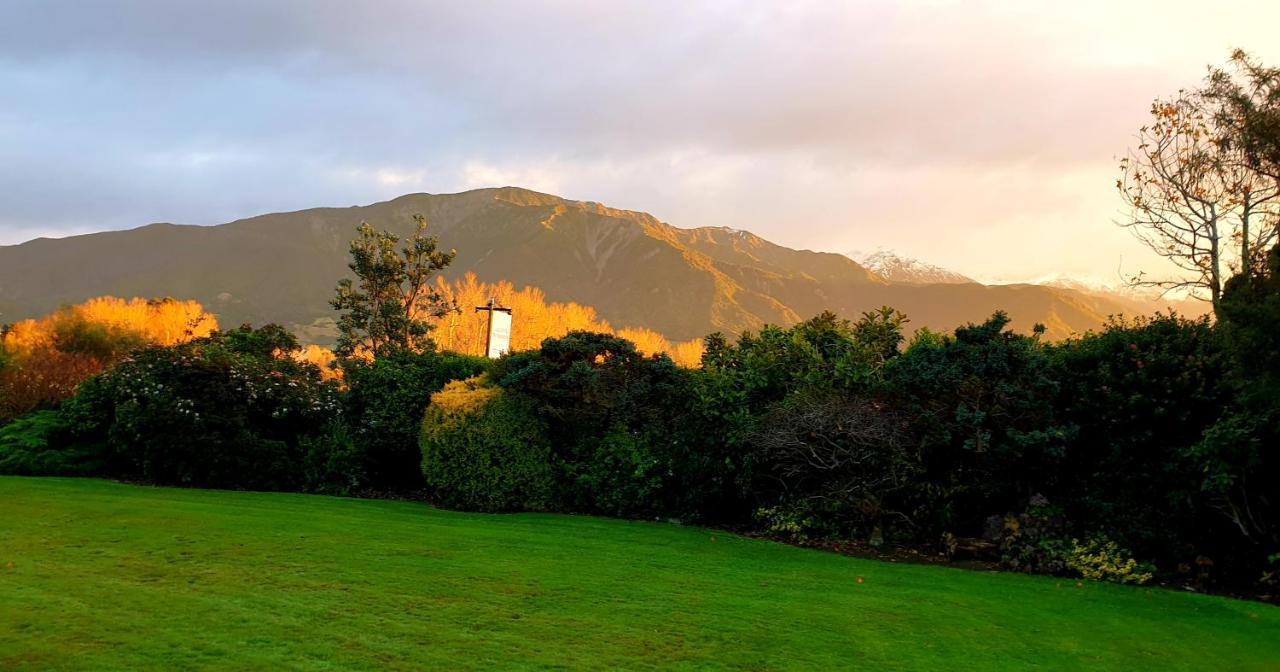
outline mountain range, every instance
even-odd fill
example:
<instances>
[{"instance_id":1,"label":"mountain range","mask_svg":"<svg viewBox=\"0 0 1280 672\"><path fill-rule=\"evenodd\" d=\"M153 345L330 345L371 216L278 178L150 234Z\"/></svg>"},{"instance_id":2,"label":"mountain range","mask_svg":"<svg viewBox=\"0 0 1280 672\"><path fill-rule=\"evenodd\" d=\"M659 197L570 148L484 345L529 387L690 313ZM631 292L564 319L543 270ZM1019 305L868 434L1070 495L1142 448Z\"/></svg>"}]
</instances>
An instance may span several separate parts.
<instances>
[{"instance_id":1,"label":"mountain range","mask_svg":"<svg viewBox=\"0 0 1280 672\"><path fill-rule=\"evenodd\" d=\"M1020 282L988 282L992 285L1021 285L1030 284L1067 290L1115 303L1122 309L1120 314L1131 316L1171 310L1188 317L1198 317L1209 312L1210 306L1208 302L1185 296L1166 296L1158 289L1082 280L1058 273L1051 273L1030 281ZM901 255L891 250L880 249L872 253L849 253L851 258L891 282L916 285L977 283L978 281L947 268Z\"/></svg>"},{"instance_id":2,"label":"mountain range","mask_svg":"<svg viewBox=\"0 0 1280 672\"><path fill-rule=\"evenodd\" d=\"M413 194L366 206L312 209L263 215L214 226L153 224L137 228L0 246L0 324L38 315L93 296L164 296L201 301L225 325L277 322L295 329L305 340L323 343L333 338L333 314L328 304L338 279L345 276L349 242L361 221L402 234L412 231L412 214L423 214L443 246L459 252L447 275L454 278L470 270L482 280L540 287L551 301L572 301L592 306L612 324L648 327L678 341L717 331L738 333L770 323L789 325L828 309L849 317L888 304L908 314L911 326L947 330L1006 309L1015 329L1027 331L1036 323L1044 324L1051 339L1096 328L1111 314L1138 312L1135 306L1113 297L1071 288L1030 284L984 285L929 265L929 275L904 276L904 265L861 264L845 255L786 248L748 232L721 227L677 228L648 214L506 186L451 194Z\"/></svg>"}]
</instances>

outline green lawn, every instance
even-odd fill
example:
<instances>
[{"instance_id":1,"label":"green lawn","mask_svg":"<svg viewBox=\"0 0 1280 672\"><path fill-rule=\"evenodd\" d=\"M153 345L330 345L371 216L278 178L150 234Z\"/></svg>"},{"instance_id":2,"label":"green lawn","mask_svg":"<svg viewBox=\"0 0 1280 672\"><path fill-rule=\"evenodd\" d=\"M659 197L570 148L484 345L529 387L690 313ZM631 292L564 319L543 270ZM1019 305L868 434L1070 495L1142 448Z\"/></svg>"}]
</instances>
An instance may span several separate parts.
<instances>
[{"instance_id":1,"label":"green lawn","mask_svg":"<svg viewBox=\"0 0 1280 672\"><path fill-rule=\"evenodd\" d=\"M420 504L290 495L147 488L91 480L0 478L0 669L465 669L469 668L984 669L1173 670L1280 669L1280 609L1260 604L1169 591L888 563L853 559L689 527L558 515L481 515L439 511Z\"/></svg>"}]
</instances>

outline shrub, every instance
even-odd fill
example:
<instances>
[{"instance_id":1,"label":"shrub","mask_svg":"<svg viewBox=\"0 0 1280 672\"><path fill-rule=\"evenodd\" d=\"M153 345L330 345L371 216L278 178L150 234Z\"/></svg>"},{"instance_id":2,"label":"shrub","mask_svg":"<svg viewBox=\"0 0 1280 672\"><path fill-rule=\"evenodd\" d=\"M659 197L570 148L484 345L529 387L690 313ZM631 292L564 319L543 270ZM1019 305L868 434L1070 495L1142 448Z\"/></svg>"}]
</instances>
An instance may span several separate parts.
<instances>
[{"instance_id":1,"label":"shrub","mask_svg":"<svg viewBox=\"0 0 1280 672\"><path fill-rule=\"evenodd\" d=\"M0 425L34 411L51 409L71 396L79 384L102 370L104 364L89 354L67 353L51 348L44 347L27 353L21 359L14 357L9 365L0 370Z\"/></svg>"},{"instance_id":2,"label":"shrub","mask_svg":"<svg viewBox=\"0 0 1280 672\"><path fill-rule=\"evenodd\" d=\"M348 389L342 400L344 413L370 485L376 488L407 489L422 487L422 479L419 435L423 414L434 392L438 392L448 381L468 378L484 372L489 365L486 358L431 352L418 353L400 350L371 361L349 359L344 361L344 376Z\"/></svg>"},{"instance_id":3,"label":"shrub","mask_svg":"<svg viewBox=\"0 0 1280 672\"><path fill-rule=\"evenodd\" d=\"M1069 538L1065 518L1060 507L1053 506L1042 496L1037 495L1032 497L1026 511L1020 514L997 518L999 528L994 535L1001 553L1001 564L1011 570L1031 573L1060 574L1066 570L1068 558L1074 548Z\"/></svg>"},{"instance_id":4,"label":"shrub","mask_svg":"<svg viewBox=\"0 0 1280 672\"><path fill-rule=\"evenodd\" d=\"M316 431L338 411L335 388L321 381L317 368L294 361L289 353L297 349L296 341L281 328L270 326L256 331L247 327L170 347L155 347L139 352L115 368L86 382L66 408L68 420L80 440L106 442L109 473L160 484L265 489L296 489L302 485L301 438Z\"/></svg>"},{"instance_id":5,"label":"shrub","mask_svg":"<svg viewBox=\"0 0 1280 672\"><path fill-rule=\"evenodd\" d=\"M663 513L663 492L670 474L668 466L654 450L654 445L663 441L662 437L617 427L605 434L585 459L567 466L572 489L579 501L587 504L591 510L613 516L648 516Z\"/></svg>"},{"instance_id":6,"label":"shrub","mask_svg":"<svg viewBox=\"0 0 1280 672\"><path fill-rule=\"evenodd\" d=\"M1066 566L1085 578L1101 581L1142 584L1150 580L1153 576L1151 567L1137 562L1127 550L1119 547L1117 543L1102 537L1094 537L1082 544L1077 540L1072 540L1072 547L1066 558Z\"/></svg>"},{"instance_id":7,"label":"shrub","mask_svg":"<svg viewBox=\"0 0 1280 672\"><path fill-rule=\"evenodd\" d=\"M751 439L758 471L757 495L809 510L821 509L825 526L838 534L883 537L888 525L896 523L907 530L911 525L911 494L921 469L920 457L906 433L906 424L889 409L874 399L830 392L796 394L771 408Z\"/></svg>"},{"instance_id":8,"label":"shrub","mask_svg":"<svg viewBox=\"0 0 1280 672\"><path fill-rule=\"evenodd\" d=\"M692 404L690 371L678 367L665 355L642 356L630 342L612 335L575 331L560 339L546 339L539 350L511 355L496 363L492 379L528 406L543 423L557 459L559 484L564 490L566 504L575 510L623 515L679 515L693 506L678 484L698 477L693 461L684 462L686 454L697 449L686 442L682 426Z\"/></svg>"},{"instance_id":9,"label":"shrub","mask_svg":"<svg viewBox=\"0 0 1280 672\"><path fill-rule=\"evenodd\" d=\"M822 529L820 521L808 508L807 503L793 504L761 507L754 511L753 518L768 535L797 543L805 543L815 534L826 537L826 531Z\"/></svg>"},{"instance_id":10,"label":"shrub","mask_svg":"<svg viewBox=\"0 0 1280 672\"><path fill-rule=\"evenodd\" d=\"M306 489L313 492L336 495L349 495L357 493L369 485L363 456L345 422L341 418L330 420L317 434L301 437L299 443L302 454L302 479Z\"/></svg>"},{"instance_id":11,"label":"shrub","mask_svg":"<svg viewBox=\"0 0 1280 672\"><path fill-rule=\"evenodd\" d=\"M553 455L542 424L525 403L478 378L451 382L433 396L422 423L421 440L421 470L428 491L434 502L446 507L487 512L557 509Z\"/></svg>"},{"instance_id":12,"label":"shrub","mask_svg":"<svg viewBox=\"0 0 1280 672\"><path fill-rule=\"evenodd\" d=\"M1083 530L1103 532L1119 543L1170 566L1215 547L1216 525L1201 486L1206 469L1190 458L1189 451L1230 402L1226 365L1208 319L1188 320L1172 315L1158 315L1133 321L1111 321L1105 329L1052 347L1049 354L1057 361L1058 391L1053 403L1066 433L1062 458L1047 487L1050 495L1064 506L1068 517Z\"/></svg>"},{"instance_id":13,"label":"shrub","mask_svg":"<svg viewBox=\"0 0 1280 672\"><path fill-rule=\"evenodd\" d=\"M70 427L64 417L57 411L39 411L22 417L0 429L0 474L29 475L88 475L100 471L104 465L104 457L99 446L66 445Z\"/></svg>"},{"instance_id":14,"label":"shrub","mask_svg":"<svg viewBox=\"0 0 1280 672\"><path fill-rule=\"evenodd\" d=\"M946 531L962 536L976 536L989 515L1017 509L1041 488L1054 471L1065 435L1054 415L1053 400L1058 386L1054 364L1037 338L1006 331L1010 318L999 311L984 323L958 328L952 337L916 341L905 353L886 363L885 384L891 404L912 423L911 433L920 440L924 490L929 493L917 522L929 540Z\"/></svg>"},{"instance_id":15,"label":"shrub","mask_svg":"<svg viewBox=\"0 0 1280 672\"><path fill-rule=\"evenodd\" d=\"M906 317L888 308L866 313L856 323L840 318L829 311L787 329L770 325L765 326L756 333L746 332L732 346L718 333L707 338L703 360L705 368L725 376L725 382L737 389L741 403L754 412L797 391L825 389L860 390L877 381L885 363L897 357Z\"/></svg>"},{"instance_id":16,"label":"shrub","mask_svg":"<svg viewBox=\"0 0 1280 672\"><path fill-rule=\"evenodd\" d=\"M80 383L116 363L132 351L148 344L169 345L209 334L216 326L216 321L195 302L164 299L126 301L109 296L63 308L39 320L23 320L0 331L0 425L30 411L52 408L72 396Z\"/></svg>"}]
</instances>

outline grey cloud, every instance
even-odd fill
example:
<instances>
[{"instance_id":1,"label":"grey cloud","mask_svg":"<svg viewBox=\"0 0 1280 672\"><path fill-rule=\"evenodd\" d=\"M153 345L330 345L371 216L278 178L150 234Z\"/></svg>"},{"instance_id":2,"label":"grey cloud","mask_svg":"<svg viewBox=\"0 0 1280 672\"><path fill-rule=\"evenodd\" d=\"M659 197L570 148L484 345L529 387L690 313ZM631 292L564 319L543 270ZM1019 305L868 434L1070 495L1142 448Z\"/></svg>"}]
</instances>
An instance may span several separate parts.
<instances>
[{"instance_id":1,"label":"grey cloud","mask_svg":"<svg viewBox=\"0 0 1280 672\"><path fill-rule=\"evenodd\" d=\"M836 3L810 5L810 12L719 4L691 10L697 3L574 4L257 2L95 4L22 2L5 18L0 53L19 65L87 61L101 74L137 79L154 86L147 99L172 106L165 118L178 127L200 110L279 104L266 91L230 89L229 82L271 75L287 96L291 88L310 89L317 118L294 121L328 128L347 105L368 105L392 123L414 117L405 97L448 100L462 121L445 138L454 142L500 141L516 151L632 152L666 146L704 146L726 151L767 151L801 146L892 161L984 160L1039 152L1052 159L1079 159L1095 147L1045 141L1047 134L1086 131L1151 96L1129 86L1153 78L1140 68L1067 68L1041 56L1016 24L983 23L983 13L950 7L937 13L969 20L972 40L895 41L894 34L920 30L917 17L866 5L862 11L832 11ZM210 90L228 93L225 101L207 101Z\"/></svg>"},{"instance_id":2,"label":"grey cloud","mask_svg":"<svg viewBox=\"0 0 1280 672\"><path fill-rule=\"evenodd\" d=\"M475 174L542 180L573 196L650 210L681 225L732 224L796 245L837 250L875 246L907 223L929 238L942 226L929 218L970 226L1019 221L1042 208L1106 221L1108 210L1081 211L1062 188L1037 196L1035 184L1075 170L1103 176L1143 119L1149 99L1195 82L1203 63L1225 57L1229 36L1170 65L1124 55L1156 49L1099 29L1123 8L969 2L763 3L737 2L340 2L332 0L119 1L8 0L0 9L0 244L15 242L33 231L115 228L159 220L212 223L270 210L367 202L414 190L447 191L473 185L467 166L485 167ZM1241 12L1217 8L1218 18L1184 14L1180 27L1203 37L1220 23L1239 27ZM992 185L990 175L1021 176L1012 188ZM1172 10L1138 17L1153 21L1180 14ZM1119 44L1122 54L1093 53Z\"/></svg>"}]
</instances>

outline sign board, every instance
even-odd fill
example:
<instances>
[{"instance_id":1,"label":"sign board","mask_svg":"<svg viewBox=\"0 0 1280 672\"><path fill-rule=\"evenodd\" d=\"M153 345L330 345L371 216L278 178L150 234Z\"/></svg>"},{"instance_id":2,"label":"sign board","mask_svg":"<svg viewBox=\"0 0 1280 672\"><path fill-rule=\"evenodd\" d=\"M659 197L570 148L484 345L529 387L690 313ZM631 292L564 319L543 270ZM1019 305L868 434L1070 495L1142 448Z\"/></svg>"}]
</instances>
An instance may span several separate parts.
<instances>
[{"instance_id":1,"label":"sign board","mask_svg":"<svg viewBox=\"0 0 1280 672\"><path fill-rule=\"evenodd\" d=\"M498 358L510 351L510 344L512 321L512 314L508 311L498 309L489 311L489 320L488 357L492 359Z\"/></svg>"}]
</instances>

